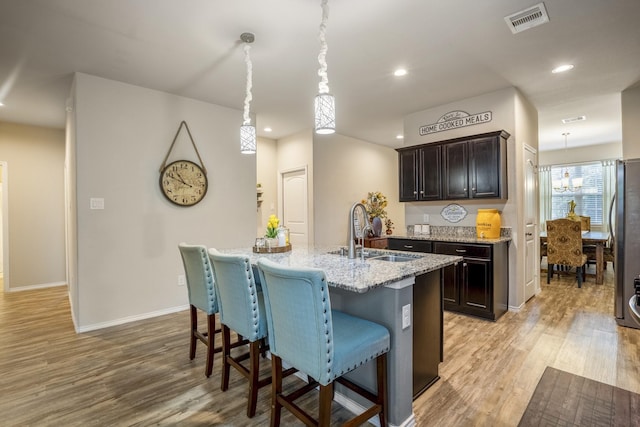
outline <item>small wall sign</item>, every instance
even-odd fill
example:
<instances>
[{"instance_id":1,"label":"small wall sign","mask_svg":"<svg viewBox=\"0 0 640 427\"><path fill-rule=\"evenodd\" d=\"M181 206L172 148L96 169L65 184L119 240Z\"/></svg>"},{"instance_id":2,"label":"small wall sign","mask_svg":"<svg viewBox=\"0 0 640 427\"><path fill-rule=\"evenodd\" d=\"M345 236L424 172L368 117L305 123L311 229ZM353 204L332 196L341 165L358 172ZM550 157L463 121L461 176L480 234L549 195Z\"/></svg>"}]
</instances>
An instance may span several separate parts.
<instances>
[{"instance_id":1,"label":"small wall sign","mask_svg":"<svg viewBox=\"0 0 640 427\"><path fill-rule=\"evenodd\" d=\"M455 223L459 222L466 217L467 213L466 209L462 206L457 204L449 204L441 211L441 215L447 222Z\"/></svg>"},{"instance_id":2,"label":"small wall sign","mask_svg":"<svg viewBox=\"0 0 640 427\"><path fill-rule=\"evenodd\" d=\"M436 123L420 126L419 131L419 135L422 136L430 134L463 127L487 123L492 120L492 112L488 111L471 115L467 112L458 110L449 112L440 117Z\"/></svg>"}]
</instances>

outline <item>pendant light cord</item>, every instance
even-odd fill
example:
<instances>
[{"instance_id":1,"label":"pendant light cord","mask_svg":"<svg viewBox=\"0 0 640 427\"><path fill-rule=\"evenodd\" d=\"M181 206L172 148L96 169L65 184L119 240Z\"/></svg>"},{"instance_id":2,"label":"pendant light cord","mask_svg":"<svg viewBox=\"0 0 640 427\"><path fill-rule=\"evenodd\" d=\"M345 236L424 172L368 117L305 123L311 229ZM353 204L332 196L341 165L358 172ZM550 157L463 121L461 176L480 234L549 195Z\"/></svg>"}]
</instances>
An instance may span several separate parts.
<instances>
[{"instance_id":1,"label":"pendant light cord","mask_svg":"<svg viewBox=\"0 0 640 427\"><path fill-rule=\"evenodd\" d=\"M246 93L244 103L244 113L243 117L244 121L243 124L248 126L251 122L250 115L250 103L252 99L252 63L250 57L250 47L249 43L245 43L244 48L245 60L247 73L246 78Z\"/></svg>"},{"instance_id":2,"label":"pendant light cord","mask_svg":"<svg viewBox=\"0 0 640 427\"><path fill-rule=\"evenodd\" d=\"M328 48L326 40L326 29L328 17L328 0L321 0L322 14L322 20L321 20L319 37L320 43L320 52L318 56L318 61L320 65L320 69L318 70L318 74L321 78L319 85L319 93L329 93L326 56Z\"/></svg>"}]
</instances>

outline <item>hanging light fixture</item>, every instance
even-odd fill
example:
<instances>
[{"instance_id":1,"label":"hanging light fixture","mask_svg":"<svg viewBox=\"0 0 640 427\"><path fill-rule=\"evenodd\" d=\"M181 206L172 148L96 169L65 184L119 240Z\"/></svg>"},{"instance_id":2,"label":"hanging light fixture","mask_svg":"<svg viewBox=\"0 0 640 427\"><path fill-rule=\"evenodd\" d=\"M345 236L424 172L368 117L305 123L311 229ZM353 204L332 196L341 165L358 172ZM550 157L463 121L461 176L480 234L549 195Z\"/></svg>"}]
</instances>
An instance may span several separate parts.
<instances>
[{"instance_id":1,"label":"hanging light fixture","mask_svg":"<svg viewBox=\"0 0 640 427\"><path fill-rule=\"evenodd\" d=\"M565 192L572 192L577 191L582 188L583 182L583 178L576 178L570 179L568 168L566 168L562 179L553 181L552 186L554 191L562 193ZM565 154L567 150L567 137L571 133L567 132L562 134L565 138Z\"/></svg>"},{"instance_id":2,"label":"hanging light fixture","mask_svg":"<svg viewBox=\"0 0 640 427\"><path fill-rule=\"evenodd\" d=\"M326 39L326 28L328 17L328 0L321 0L322 16L319 35L320 45L320 52L318 56L320 66L318 73L321 79L319 86L319 92L315 99L315 132L319 134L331 134L335 132L335 100L333 95L329 93L327 70L326 55L328 49Z\"/></svg>"},{"instance_id":3,"label":"hanging light fixture","mask_svg":"<svg viewBox=\"0 0 640 427\"><path fill-rule=\"evenodd\" d=\"M252 63L250 57L250 44L254 42L255 38L254 34L250 33L244 33L239 37L244 43L244 54L246 66L246 92L244 104L243 124L240 129L240 133L241 153L246 154L254 154L256 151L256 129L254 125L251 125L250 110L250 103L252 99L251 88L252 90Z\"/></svg>"}]
</instances>

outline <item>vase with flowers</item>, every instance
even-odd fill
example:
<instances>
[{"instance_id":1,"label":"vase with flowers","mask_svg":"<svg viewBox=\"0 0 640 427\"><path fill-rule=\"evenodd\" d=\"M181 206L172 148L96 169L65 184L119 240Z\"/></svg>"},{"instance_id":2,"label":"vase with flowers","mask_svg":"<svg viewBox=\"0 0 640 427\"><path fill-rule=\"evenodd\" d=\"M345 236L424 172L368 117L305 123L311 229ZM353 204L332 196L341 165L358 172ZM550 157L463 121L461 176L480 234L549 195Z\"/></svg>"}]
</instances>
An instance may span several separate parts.
<instances>
[{"instance_id":1,"label":"vase with flowers","mask_svg":"<svg viewBox=\"0 0 640 427\"><path fill-rule=\"evenodd\" d=\"M382 221L387 217L387 213L385 209L387 206L387 199L382 192L377 191L375 192L369 192L366 199L364 199L360 202L365 206L373 231L373 237L380 237L382 230Z\"/></svg>"},{"instance_id":2,"label":"vase with flowers","mask_svg":"<svg viewBox=\"0 0 640 427\"><path fill-rule=\"evenodd\" d=\"M267 245L269 248L278 246L278 231L280 220L273 214L271 214L268 219L265 237Z\"/></svg>"}]
</instances>

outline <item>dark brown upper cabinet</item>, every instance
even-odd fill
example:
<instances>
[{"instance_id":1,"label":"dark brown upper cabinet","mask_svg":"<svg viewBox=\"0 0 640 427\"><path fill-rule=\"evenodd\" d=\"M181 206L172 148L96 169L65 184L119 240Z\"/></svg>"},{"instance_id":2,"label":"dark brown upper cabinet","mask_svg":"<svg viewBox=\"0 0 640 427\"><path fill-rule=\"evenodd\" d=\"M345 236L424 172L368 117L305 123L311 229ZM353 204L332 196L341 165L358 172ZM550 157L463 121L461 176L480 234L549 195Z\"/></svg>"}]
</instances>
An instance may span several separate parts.
<instances>
[{"instance_id":1,"label":"dark brown upper cabinet","mask_svg":"<svg viewBox=\"0 0 640 427\"><path fill-rule=\"evenodd\" d=\"M413 201L436 200L442 199L441 173L441 145L433 145L399 151L399 169L400 173L399 180L400 190L399 188L400 201Z\"/></svg>"},{"instance_id":2,"label":"dark brown upper cabinet","mask_svg":"<svg viewBox=\"0 0 640 427\"><path fill-rule=\"evenodd\" d=\"M489 133L470 136L416 146L397 149L399 156L399 171L400 201L456 200L474 198L494 198L507 199L507 177L506 142L510 135L503 130Z\"/></svg>"}]
</instances>

